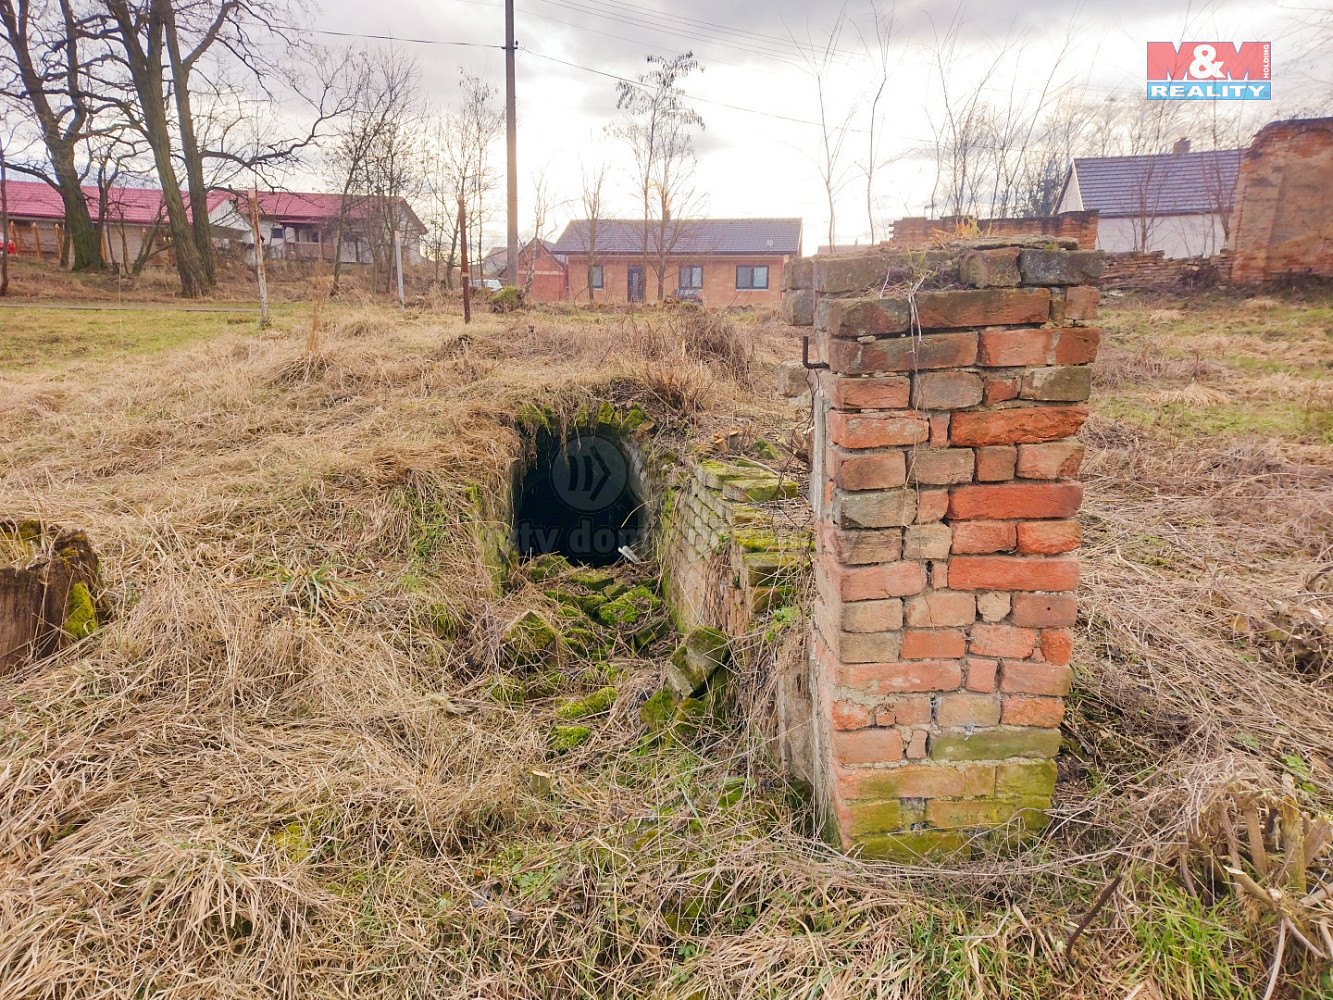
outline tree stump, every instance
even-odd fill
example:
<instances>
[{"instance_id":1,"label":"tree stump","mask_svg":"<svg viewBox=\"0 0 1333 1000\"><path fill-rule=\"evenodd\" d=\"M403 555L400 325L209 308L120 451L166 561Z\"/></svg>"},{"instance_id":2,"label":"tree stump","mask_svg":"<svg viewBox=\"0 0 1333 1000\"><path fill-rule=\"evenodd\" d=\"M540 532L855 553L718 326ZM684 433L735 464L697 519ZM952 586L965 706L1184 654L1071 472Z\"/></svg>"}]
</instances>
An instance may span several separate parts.
<instances>
[{"instance_id":1,"label":"tree stump","mask_svg":"<svg viewBox=\"0 0 1333 1000\"><path fill-rule=\"evenodd\" d=\"M34 521L0 520L0 677L9 674L34 659L50 655L66 643L85 637L96 627L97 558L85 534Z\"/></svg>"}]
</instances>

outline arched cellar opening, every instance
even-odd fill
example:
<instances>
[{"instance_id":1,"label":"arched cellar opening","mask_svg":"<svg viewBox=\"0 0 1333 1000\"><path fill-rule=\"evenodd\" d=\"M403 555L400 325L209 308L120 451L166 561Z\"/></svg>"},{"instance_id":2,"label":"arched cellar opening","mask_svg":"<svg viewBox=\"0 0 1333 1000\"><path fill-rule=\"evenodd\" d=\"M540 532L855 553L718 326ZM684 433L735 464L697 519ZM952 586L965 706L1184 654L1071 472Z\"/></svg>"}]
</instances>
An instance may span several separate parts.
<instances>
[{"instance_id":1,"label":"arched cellar opening","mask_svg":"<svg viewBox=\"0 0 1333 1000\"><path fill-rule=\"evenodd\" d=\"M599 423L595 426L539 427L532 440L528 463L517 472L512 547L524 559L555 553L578 565L605 566L621 561L627 548L643 557L642 544L650 529L642 452L634 441Z\"/></svg>"}]
</instances>

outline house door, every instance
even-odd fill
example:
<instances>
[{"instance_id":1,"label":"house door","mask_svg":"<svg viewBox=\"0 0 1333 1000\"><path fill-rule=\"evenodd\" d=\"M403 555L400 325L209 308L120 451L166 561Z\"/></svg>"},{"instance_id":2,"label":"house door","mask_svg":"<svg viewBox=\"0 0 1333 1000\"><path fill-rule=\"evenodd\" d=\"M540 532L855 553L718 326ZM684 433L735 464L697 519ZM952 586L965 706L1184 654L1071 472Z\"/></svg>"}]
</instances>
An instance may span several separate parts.
<instances>
[{"instance_id":1,"label":"house door","mask_svg":"<svg viewBox=\"0 0 1333 1000\"><path fill-rule=\"evenodd\" d=\"M632 302L642 302L644 298L644 274L642 266L629 266L627 270L627 301Z\"/></svg>"}]
</instances>

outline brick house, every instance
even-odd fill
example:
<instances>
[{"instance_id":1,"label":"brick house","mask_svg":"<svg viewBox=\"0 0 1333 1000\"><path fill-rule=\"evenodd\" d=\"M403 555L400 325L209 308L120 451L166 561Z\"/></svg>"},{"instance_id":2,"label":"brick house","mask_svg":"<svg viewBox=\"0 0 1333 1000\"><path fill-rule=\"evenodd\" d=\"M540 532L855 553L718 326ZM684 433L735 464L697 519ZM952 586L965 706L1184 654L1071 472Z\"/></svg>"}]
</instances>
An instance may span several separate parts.
<instances>
[{"instance_id":1,"label":"brick house","mask_svg":"<svg viewBox=\"0 0 1333 1000\"><path fill-rule=\"evenodd\" d=\"M1242 159L1237 187L1235 218L1231 230L1232 282L1243 284L1296 275L1333 276L1333 118L1275 121L1261 129Z\"/></svg>"},{"instance_id":2,"label":"brick house","mask_svg":"<svg viewBox=\"0 0 1333 1000\"><path fill-rule=\"evenodd\" d=\"M527 297L533 301L556 302L564 300L566 296L567 275L565 261L552 252L553 243L543 240L531 240L520 249L516 282L518 287L526 289ZM481 277L503 279L507 264L507 247L497 247L484 257L481 266Z\"/></svg>"},{"instance_id":3,"label":"brick house","mask_svg":"<svg viewBox=\"0 0 1333 1000\"><path fill-rule=\"evenodd\" d=\"M261 237L269 260L333 260L342 197L337 194L270 191L257 193ZM391 224L402 231L404 264L422 264L421 241L427 229L404 198L382 200L365 197L351 198L346 215L341 256L343 263L374 263L374 249L392 238L382 231ZM232 240L247 248L254 246L248 194L219 193L216 204L210 198L210 217L217 240Z\"/></svg>"},{"instance_id":4,"label":"brick house","mask_svg":"<svg viewBox=\"0 0 1333 1000\"><path fill-rule=\"evenodd\" d=\"M1236 149L1189 152L1189 140L1180 140L1172 153L1137 156L1076 158L1068 172L1057 212L1098 211L1096 248L1110 252L1163 253L1168 259L1218 254L1226 245L1242 150Z\"/></svg>"},{"instance_id":5,"label":"brick house","mask_svg":"<svg viewBox=\"0 0 1333 1000\"><path fill-rule=\"evenodd\" d=\"M707 304L719 307L754 304L778 305L781 301L780 278L783 262L801 253L801 220L797 218L675 220L668 226L664 292L668 295L687 292L700 295ZM591 247L589 220L572 220L550 250L558 258L563 258L566 274L565 298L575 301L629 302L656 299L658 261L656 225L648 223L648 261L644 261L645 225L641 220L607 220L597 220L596 247ZM591 290L588 278L590 255L593 273Z\"/></svg>"}]
</instances>

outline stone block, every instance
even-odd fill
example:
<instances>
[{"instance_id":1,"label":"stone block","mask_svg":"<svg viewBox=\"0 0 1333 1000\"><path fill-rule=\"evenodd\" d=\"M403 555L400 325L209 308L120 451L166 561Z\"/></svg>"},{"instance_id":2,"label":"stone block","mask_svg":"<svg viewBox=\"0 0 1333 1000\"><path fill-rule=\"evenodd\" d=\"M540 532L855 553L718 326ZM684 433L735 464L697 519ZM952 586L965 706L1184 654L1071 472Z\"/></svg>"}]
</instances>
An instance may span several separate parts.
<instances>
[{"instance_id":1,"label":"stone block","mask_svg":"<svg viewBox=\"0 0 1333 1000\"><path fill-rule=\"evenodd\" d=\"M1020 398L1036 400L1081 402L1089 398L1091 390L1091 370L1086 365L1046 367L1028 370L1021 379Z\"/></svg>"},{"instance_id":2,"label":"stone block","mask_svg":"<svg viewBox=\"0 0 1333 1000\"><path fill-rule=\"evenodd\" d=\"M822 298L816 302L814 314L814 326L821 333L835 339L852 339L905 333L911 329L910 305L903 298L875 298L841 299Z\"/></svg>"},{"instance_id":3,"label":"stone block","mask_svg":"<svg viewBox=\"0 0 1333 1000\"><path fill-rule=\"evenodd\" d=\"M1105 273L1105 256L1103 252L1094 250L1054 250L1026 249L1019 252L1018 267L1024 285L1080 285L1096 281Z\"/></svg>"},{"instance_id":4,"label":"stone block","mask_svg":"<svg viewBox=\"0 0 1333 1000\"><path fill-rule=\"evenodd\" d=\"M782 273L782 291L805 289L811 289L813 285L813 272L814 260L810 258L792 258L785 263Z\"/></svg>"},{"instance_id":5,"label":"stone block","mask_svg":"<svg viewBox=\"0 0 1333 1000\"><path fill-rule=\"evenodd\" d=\"M1002 591L992 591L977 595L977 602L978 614L984 621L991 623L1000 621L1009 615L1012 604L1012 594Z\"/></svg>"},{"instance_id":6,"label":"stone block","mask_svg":"<svg viewBox=\"0 0 1333 1000\"><path fill-rule=\"evenodd\" d=\"M835 491L833 505L833 521L841 528L879 528L910 525L915 518L917 498L915 492L909 489L853 492Z\"/></svg>"},{"instance_id":7,"label":"stone block","mask_svg":"<svg viewBox=\"0 0 1333 1000\"><path fill-rule=\"evenodd\" d=\"M785 398L797 398L810 391L807 370L800 361L787 361L779 364L777 386L779 395Z\"/></svg>"},{"instance_id":8,"label":"stone block","mask_svg":"<svg viewBox=\"0 0 1333 1000\"><path fill-rule=\"evenodd\" d=\"M919 410L946 410L961 409L977 405L983 400L983 387L981 377L973 372L954 371L920 373L912 377L912 405Z\"/></svg>"},{"instance_id":9,"label":"stone block","mask_svg":"<svg viewBox=\"0 0 1333 1000\"><path fill-rule=\"evenodd\" d=\"M789 325L799 327L813 327L815 318L815 300L813 291L805 289L787 291L783 293L781 303L781 312L783 320Z\"/></svg>"},{"instance_id":10,"label":"stone block","mask_svg":"<svg viewBox=\"0 0 1333 1000\"><path fill-rule=\"evenodd\" d=\"M1021 280L1018 264L1019 247L1005 247L989 250L973 250L964 254L959 263L959 277L962 282L978 288L1003 287L1017 287Z\"/></svg>"}]
</instances>

